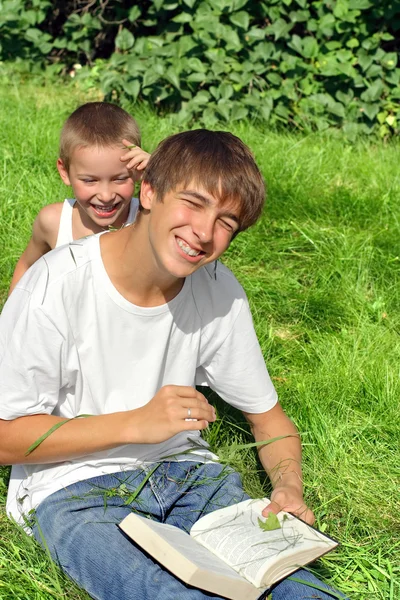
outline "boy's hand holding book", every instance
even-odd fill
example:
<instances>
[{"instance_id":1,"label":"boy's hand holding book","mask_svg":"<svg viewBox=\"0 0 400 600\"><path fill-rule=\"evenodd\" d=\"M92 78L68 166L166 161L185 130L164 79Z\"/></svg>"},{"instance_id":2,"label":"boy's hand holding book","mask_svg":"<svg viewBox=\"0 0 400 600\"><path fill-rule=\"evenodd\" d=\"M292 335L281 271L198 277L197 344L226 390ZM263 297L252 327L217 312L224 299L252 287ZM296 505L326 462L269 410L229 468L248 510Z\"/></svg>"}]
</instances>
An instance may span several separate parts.
<instances>
[{"instance_id":1,"label":"boy's hand holding book","mask_svg":"<svg viewBox=\"0 0 400 600\"><path fill-rule=\"evenodd\" d=\"M267 517L270 512L277 514L282 510L289 513L293 514L307 523L312 526L315 521L315 517L314 514L304 501L302 491L296 486L287 485L280 485L275 487L271 495L271 503L266 506L262 512L263 517Z\"/></svg>"},{"instance_id":2,"label":"boy's hand holding book","mask_svg":"<svg viewBox=\"0 0 400 600\"><path fill-rule=\"evenodd\" d=\"M268 499L245 501L210 513L200 518L192 527L189 534L173 526L144 518L133 513L129 514L120 524L121 529L154 558L186 583L232 600L258 600L263 592L276 582L336 547L337 542L298 519L294 515L282 512L268 523L263 516Z\"/></svg>"}]
</instances>

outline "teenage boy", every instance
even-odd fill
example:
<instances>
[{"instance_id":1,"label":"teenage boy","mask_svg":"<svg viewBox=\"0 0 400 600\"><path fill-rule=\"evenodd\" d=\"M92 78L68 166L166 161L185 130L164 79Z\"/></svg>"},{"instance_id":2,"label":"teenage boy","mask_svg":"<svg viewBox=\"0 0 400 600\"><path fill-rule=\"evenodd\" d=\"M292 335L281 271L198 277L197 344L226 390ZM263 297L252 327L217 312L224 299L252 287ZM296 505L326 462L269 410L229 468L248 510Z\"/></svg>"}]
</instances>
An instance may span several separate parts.
<instances>
[{"instance_id":1,"label":"teenage boy","mask_svg":"<svg viewBox=\"0 0 400 600\"><path fill-rule=\"evenodd\" d=\"M136 122L126 111L115 105L104 102L92 102L81 106L68 117L61 131L59 157L57 161L57 168L63 182L72 187L74 198L42 207L34 222L31 239L16 265L10 288L10 293L22 276L35 261L54 248L89 235L131 224L135 219L139 201L133 195L136 181L138 181L150 155L141 149L140 131Z\"/></svg>"},{"instance_id":2,"label":"teenage boy","mask_svg":"<svg viewBox=\"0 0 400 600\"><path fill-rule=\"evenodd\" d=\"M0 464L23 464L26 477L21 483L17 500L9 498L9 512L29 514L35 538L46 544L63 569L95 598L103 600L153 599L176 600L197 600L216 597L185 585L132 544L116 526L132 509L187 530L201 515L245 498L238 474L217 464L199 433L215 420L215 410L195 387L196 383L209 385L225 400L245 413L257 441L284 436L281 440L260 447L260 458L273 483L272 503L264 513L285 508L312 523L313 515L303 501L300 442L296 429L279 405L256 338L245 293L230 271L217 261L234 236L254 223L262 212L265 184L249 150L239 139L229 133L200 130L177 134L162 142L150 160L141 185L141 208L133 226L71 243L44 256L25 274L6 304L0 322ZM302 583L287 579L276 586L271 594L274 600L305 598L316 594L312 584L323 585L305 570L297 574ZM51 433L34 450L28 448L53 428ZM331 594L318 591L318 597L327 600Z\"/></svg>"}]
</instances>

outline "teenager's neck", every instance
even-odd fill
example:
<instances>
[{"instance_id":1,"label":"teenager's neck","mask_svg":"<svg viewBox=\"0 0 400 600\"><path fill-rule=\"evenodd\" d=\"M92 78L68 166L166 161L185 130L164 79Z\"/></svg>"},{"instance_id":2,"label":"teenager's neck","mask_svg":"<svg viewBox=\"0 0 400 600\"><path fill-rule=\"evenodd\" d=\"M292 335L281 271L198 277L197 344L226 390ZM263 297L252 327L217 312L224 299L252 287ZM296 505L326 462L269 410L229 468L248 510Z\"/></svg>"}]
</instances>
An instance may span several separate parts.
<instances>
[{"instance_id":1,"label":"teenager's neck","mask_svg":"<svg viewBox=\"0 0 400 600\"><path fill-rule=\"evenodd\" d=\"M146 307L159 306L168 302L175 298L182 288L184 283L184 279L177 279L162 271L155 261L149 249L148 240L148 235L145 224L140 222L140 214L138 222L117 232L108 234L100 237L100 247L104 266L111 281L120 294L135 305Z\"/></svg>"}]
</instances>

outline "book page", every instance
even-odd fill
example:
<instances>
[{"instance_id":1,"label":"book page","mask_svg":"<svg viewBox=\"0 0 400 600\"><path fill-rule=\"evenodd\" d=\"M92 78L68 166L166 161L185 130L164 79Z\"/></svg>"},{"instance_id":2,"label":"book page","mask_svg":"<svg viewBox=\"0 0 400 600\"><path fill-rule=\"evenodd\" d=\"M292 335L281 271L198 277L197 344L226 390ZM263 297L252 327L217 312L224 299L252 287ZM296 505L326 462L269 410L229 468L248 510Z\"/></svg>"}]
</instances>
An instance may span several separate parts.
<instances>
[{"instance_id":1,"label":"book page","mask_svg":"<svg viewBox=\"0 0 400 600\"><path fill-rule=\"evenodd\" d=\"M288 513L281 512L277 515L282 528L266 532L259 527L258 518L264 521L262 511L268 504L268 500L247 500L239 504L216 511L200 519L191 529L191 536L220 558L257 587L264 587L281 578L279 566L283 574L294 571L297 567L324 553L337 544L319 532ZM269 578L264 577L270 569L274 575ZM312 554L308 560L309 550Z\"/></svg>"},{"instance_id":2,"label":"book page","mask_svg":"<svg viewBox=\"0 0 400 600\"><path fill-rule=\"evenodd\" d=\"M161 537L172 547L173 547L189 560L194 563L197 567L217 572L224 575L237 579L241 579L240 575L228 566L224 561L215 559L215 555L211 554L204 548L200 545L184 531L176 527L164 523L160 523L147 519L146 522L147 527L156 533Z\"/></svg>"}]
</instances>

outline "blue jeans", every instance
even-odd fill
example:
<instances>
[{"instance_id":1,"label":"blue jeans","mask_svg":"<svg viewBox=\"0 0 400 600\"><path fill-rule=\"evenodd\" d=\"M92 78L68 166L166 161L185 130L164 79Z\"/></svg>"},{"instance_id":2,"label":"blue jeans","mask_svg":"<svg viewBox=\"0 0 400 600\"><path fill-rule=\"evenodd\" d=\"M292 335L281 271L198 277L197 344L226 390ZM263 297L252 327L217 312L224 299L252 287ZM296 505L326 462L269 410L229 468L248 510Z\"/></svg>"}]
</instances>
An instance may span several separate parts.
<instances>
[{"instance_id":1,"label":"blue jeans","mask_svg":"<svg viewBox=\"0 0 400 600\"><path fill-rule=\"evenodd\" d=\"M248 498L243 490L239 475L231 469L215 463L205 465L187 461L164 463L149 468L100 476L79 482L57 492L45 499L37 509L32 527L35 537L42 544L44 538L53 558L67 574L97 600L153 600L157 598L164 600L221 600L221 598L186 585L155 562L120 531L116 525L133 510L140 513L189 531L193 523L204 514ZM296 578L324 587L327 593L289 579L282 581L271 590L273 600L332 600L338 594L330 595L328 587L307 571L300 570L295 573Z\"/></svg>"}]
</instances>

